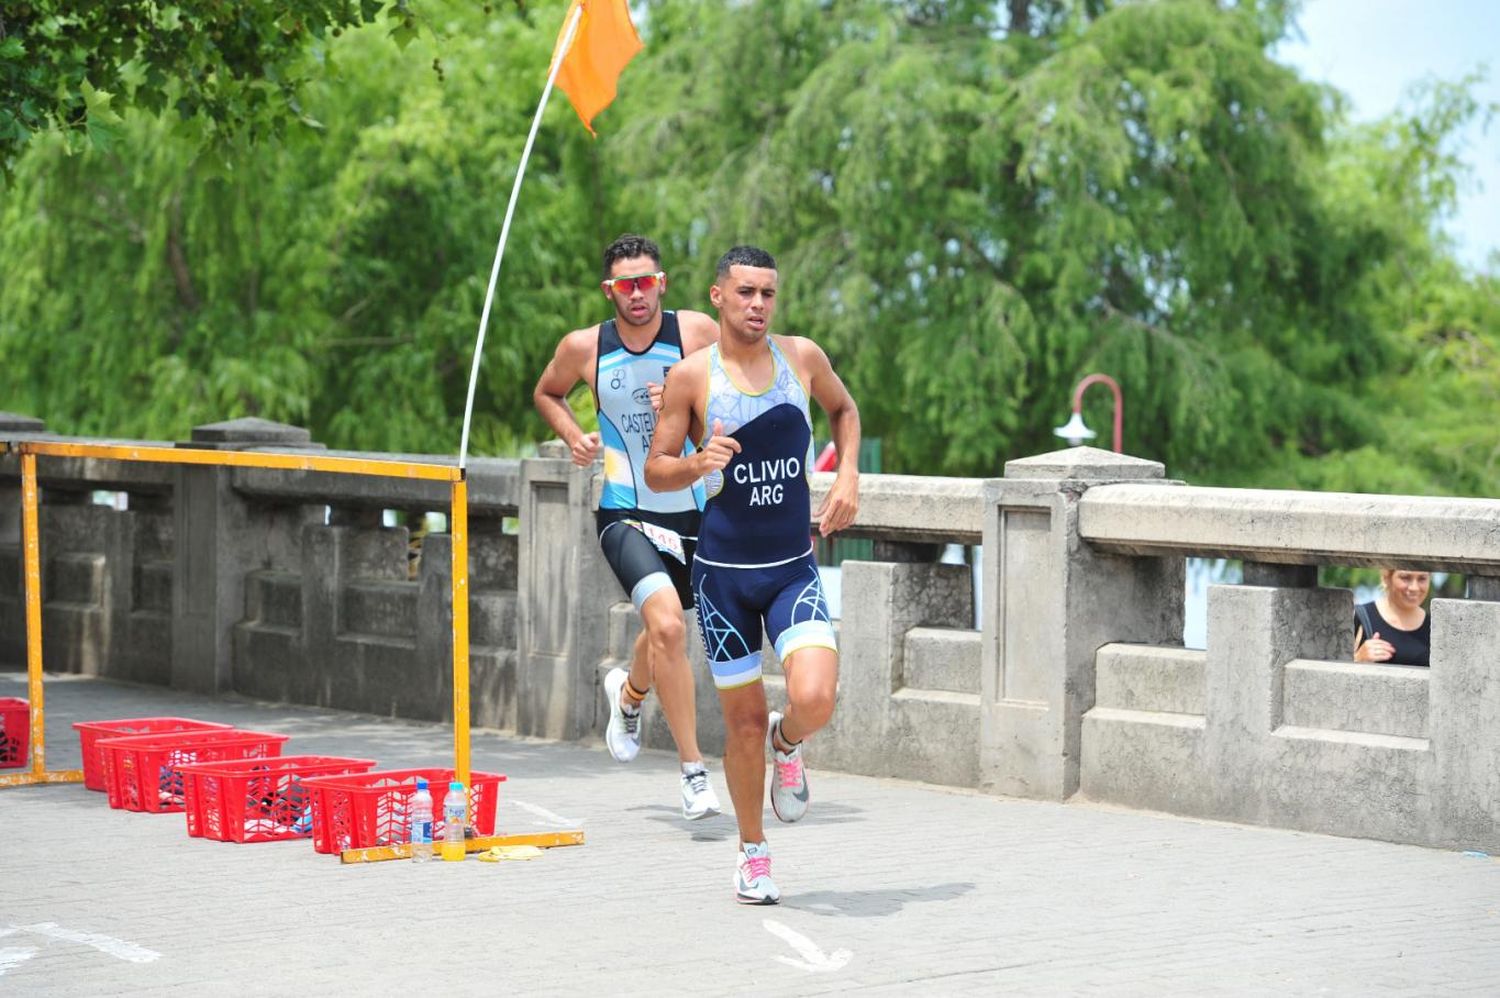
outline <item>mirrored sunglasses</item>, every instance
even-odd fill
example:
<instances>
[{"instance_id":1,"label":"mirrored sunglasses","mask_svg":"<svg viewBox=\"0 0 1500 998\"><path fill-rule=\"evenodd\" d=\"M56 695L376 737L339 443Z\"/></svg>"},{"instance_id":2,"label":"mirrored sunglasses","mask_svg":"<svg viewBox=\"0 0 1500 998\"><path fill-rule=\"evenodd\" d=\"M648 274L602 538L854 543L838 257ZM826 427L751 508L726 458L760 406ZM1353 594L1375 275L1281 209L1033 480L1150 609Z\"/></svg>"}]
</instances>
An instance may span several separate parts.
<instances>
[{"instance_id":1,"label":"mirrored sunglasses","mask_svg":"<svg viewBox=\"0 0 1500 998\"><path fill-rule=\"evenodd\" d=\"M623 295L631 294L636 288L643 292L649 292L659 287L665 276L664 271L646 274L621 276L603 281L604 290Z\"/></svg>"}]
</instances>

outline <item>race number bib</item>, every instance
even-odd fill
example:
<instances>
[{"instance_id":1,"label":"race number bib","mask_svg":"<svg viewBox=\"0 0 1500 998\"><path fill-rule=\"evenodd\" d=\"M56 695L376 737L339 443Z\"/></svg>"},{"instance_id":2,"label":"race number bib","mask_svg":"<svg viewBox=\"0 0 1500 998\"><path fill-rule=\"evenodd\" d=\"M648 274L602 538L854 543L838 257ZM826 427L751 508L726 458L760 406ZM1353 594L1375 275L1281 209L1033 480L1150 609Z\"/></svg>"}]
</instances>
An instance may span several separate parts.
<instances>
[{"instance_id":1,"label":"race number bib","mask_svg":"<svg viewBox=\"0 0 1500 998\"><path fill-rule=\"evenodd\" d=\"M634 523L656 547L660 551L674 557L682 564L687 565L685 553L681 536L676 532L648 522L638 521Z\"/></svg>"}]
</instances>

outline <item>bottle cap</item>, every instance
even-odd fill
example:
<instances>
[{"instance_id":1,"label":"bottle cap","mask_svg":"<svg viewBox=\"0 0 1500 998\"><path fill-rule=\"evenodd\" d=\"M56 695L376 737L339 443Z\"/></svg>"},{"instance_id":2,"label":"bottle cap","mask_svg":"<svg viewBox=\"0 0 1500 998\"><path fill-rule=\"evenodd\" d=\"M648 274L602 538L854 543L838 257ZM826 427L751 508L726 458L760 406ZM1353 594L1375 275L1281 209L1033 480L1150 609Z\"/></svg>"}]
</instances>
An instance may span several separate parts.
<instances>
[{"instance_id":1,"label":"bottle cap","mask_svg":"<svg viewBox=\"0 0 1500 998\"><path fill-rule=\"evenodd\" d=\"M416 787L418 791L424 791L428 789L428 782L426 778L418 777L416 779Z\"/></svg>"},{"instance_id":2,"label":"bottle cap","mask_svg":"<svg viewBox=\"0 0 1500 998\"><path fill-rule=\"evenodd\" d=\"M463 783L459 781L451 781L449 788L452 791L463 791L464 787Z\"/></svg>"}]
</instances>

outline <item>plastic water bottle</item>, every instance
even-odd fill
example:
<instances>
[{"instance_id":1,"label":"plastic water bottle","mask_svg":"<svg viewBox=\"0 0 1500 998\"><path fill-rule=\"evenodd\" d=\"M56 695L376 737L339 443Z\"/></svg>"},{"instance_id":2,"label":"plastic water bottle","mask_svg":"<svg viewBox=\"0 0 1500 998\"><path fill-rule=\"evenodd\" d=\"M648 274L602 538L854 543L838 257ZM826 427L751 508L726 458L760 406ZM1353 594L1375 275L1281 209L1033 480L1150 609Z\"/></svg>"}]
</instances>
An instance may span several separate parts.
<instances>
[{"instance_id":1,"label":"plastic water bottle","mask_svg":"<svg viewBox=\"0 0 1500 998\"><path fill-rule=\"evenodd\" d=\"M443 803L444 823L444 836L441 852L443 861L462 861L465 857L465 835L467 800L463 784L458 781L451 782Z\"/></svg>"},{"instance_id":2,"label":"plastic water bottle","mask_svg":"<svg viewBox=\"0 0 1500 998\"><path fill-rule=\"evenodd\" d=\"M431 859L433 855L433 825L434 821L433 802L426 778L417 778L416 783L417 790L410 799L411 810L410 827L411 857L413 861L419 862Z\"/></svg>"}]
</instances>

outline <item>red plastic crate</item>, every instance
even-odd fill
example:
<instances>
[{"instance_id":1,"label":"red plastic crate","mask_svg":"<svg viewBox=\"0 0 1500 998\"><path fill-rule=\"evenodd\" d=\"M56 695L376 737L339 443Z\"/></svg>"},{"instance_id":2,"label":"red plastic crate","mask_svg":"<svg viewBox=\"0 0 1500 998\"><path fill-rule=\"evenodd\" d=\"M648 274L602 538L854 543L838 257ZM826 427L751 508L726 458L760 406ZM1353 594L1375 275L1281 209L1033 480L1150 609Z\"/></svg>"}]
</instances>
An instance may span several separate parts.
<instances>
[{"instance_id":1,"label":"red plastic crate","mask_svg":"<svg viewBox=\"0 0 1500 998\"><path fill-rule=\"evenodd\" d=\"M290 736L230 728L166 732L101 739L95 744L106 755L107 791L111 808L150 812L174 812L184 810L182 765L199 762L279 757L282 745Z\"/></svg>"},{"instance_id":2,"label":"red plastic crate","mask_svg":"<svg viewBox=\"0 0 1500 998\"><path fill-rule=\"evenodd\" d=\"M303 781L308 777L364 773L377 765L374 760L340 757L306 756L287 756L276 758L193 763L182 767L188 835L223 841L249 843L311 837L312 833L311 792Z\"/></svg>"},{"instance_id":3,"label":"red plastic crate","mask_svg":"<svg viewBox=\"0 0 1500 998\"><path fill-rule=\"evenodd\" d=\"M28 762L30 729L29 701L25 699L5 697L0 699L0 768L24 768Z\"/></svg>"},{"instance_id":4,"label":"red plastic crate","mask_svg":"<svg viewBox=\"0 0 1500 998\"><path fill-rule=\"evenodd\" d=\"M84 786L88 789L104 792L107 788L104 754L97 749L98 739L130 735L189 730L227 730L233 726L227 724L174 717L143 717L138 718L98 721L76 722L72 725L79 733L83 764Z\"/></svg>"},{"instance_id":5,"label":"red plastic crate","mask_svg":"<svg viewBox=\"0 0 1500 998\"><path fill-rule=\"evenodd\" d=\"M359 775L311 778L304 783L312 792L313 845L318 853L339 853L344 850L406 843L410 837L410 798L416 791L416 778L427 778L434 802L435 840L440 837L442 801L454 776L453 769L419 768L369 772ZM505 775L471 771L471 786L467 788L469 824L479 835L493 835L500 783L506 781Z\"/></svg>"}]
</instances>

